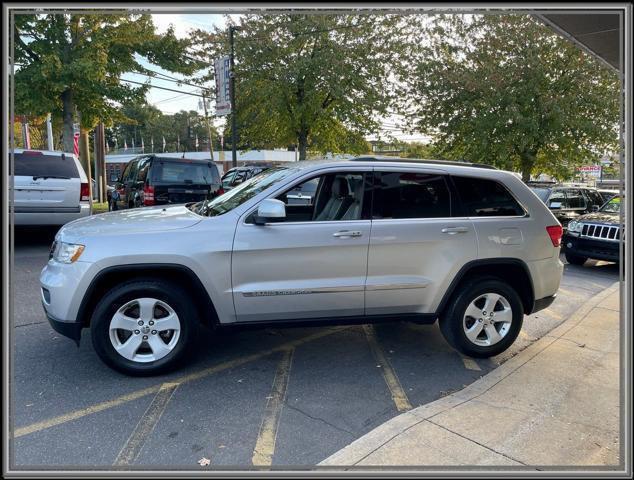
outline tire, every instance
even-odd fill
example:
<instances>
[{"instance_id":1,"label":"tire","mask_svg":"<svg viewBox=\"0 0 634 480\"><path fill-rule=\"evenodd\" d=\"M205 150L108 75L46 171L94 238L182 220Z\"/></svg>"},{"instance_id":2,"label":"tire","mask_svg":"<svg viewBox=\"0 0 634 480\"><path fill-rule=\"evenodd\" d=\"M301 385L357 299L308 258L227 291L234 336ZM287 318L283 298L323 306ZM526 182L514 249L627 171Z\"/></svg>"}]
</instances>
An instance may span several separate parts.
<instances>
[{"instance_id":1,"label":"tire","mask_svg":"<svg viewBox=\"0 0 634 480\"><path fill-rule=\"evenodd\" d=\"M524 314L522 302L517 292L506 283L495 277L475 277L458 287L457 291L453 296L440 319L439 326L444 337L451 346L465 355L478 358L486 358L500 354L512 345L521 330ZM488 299L495 302L493 316L490 312L479 317ZM467 314L476 312L478 319ZM471 333L471 340L467 334L468 329ZM495 301L496 295L500 296L499 300ZM498 338L494 335L497 331Z\"/></svg>"},{"instance_id":2,"label":"tire","mask_svg":"<svg viewBox=\"0 0 634 480\"><path fill-rule=\"evenodd\" d=\"M114 288L101 299L93 312L91 320L91 338L96 352L103 362L115 370L131 376L145 376L162 374L175 369L194 351L200 322L197 311L186 290L179 286L165 280L140 279L127 282ZM115 328L118 324L125 328Z\"/></svg>"},{"instance_id":3,"label":"tire","mask_svg":"<svg viewBox=\"0 0 634 480\"><path fill-rule=\"evenodd\" d=\"M578 265L582 265L586 262L588 258L586 257L581 256L572 254L568 252L565 252L565 257L567 261L569 264Z\"/></svg>"}]
</instances>

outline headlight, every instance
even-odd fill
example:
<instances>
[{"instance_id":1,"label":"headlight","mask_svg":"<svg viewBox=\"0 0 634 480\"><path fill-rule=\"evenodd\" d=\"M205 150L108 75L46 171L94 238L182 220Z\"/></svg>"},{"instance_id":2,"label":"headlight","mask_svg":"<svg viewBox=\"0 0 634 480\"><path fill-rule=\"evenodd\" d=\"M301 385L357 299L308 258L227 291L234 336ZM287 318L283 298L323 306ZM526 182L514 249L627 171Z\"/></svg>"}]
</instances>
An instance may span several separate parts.
<instances>
[{"instance_id":1,"label":"headlight","mask_svg":"<svg viewBox=\"0 0 634 480\"><path fill-rule=\"evenodd\" d=\"M568 231L571 232L581 232L582 228L582 224L580 222L573 220L568 225Z\"/></svg>"},{"instance_id":2,"label":"headlight","mask_svg":"<svg viewBox=\"0 0 634 480\"><path fill-rule=\"evenodd\" d=\"M53 244L52 250L52 259L57 262L70 264L76 261L81 255L84 250L84 245L61 242L58 241Z\"/></svg>"}]
</instances>

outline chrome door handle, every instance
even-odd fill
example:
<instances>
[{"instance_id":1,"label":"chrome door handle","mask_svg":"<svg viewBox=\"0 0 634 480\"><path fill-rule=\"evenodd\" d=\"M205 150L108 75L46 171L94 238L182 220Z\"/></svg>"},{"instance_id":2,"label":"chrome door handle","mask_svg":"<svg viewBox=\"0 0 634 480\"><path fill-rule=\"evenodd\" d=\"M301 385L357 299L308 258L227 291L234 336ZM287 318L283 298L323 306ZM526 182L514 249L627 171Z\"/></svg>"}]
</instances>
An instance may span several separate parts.
<instances>
[{"instance_id":1,"label":"chrome door handle","mask_svg":"<svg viewBox=\"0 0 634 480\"><path fill-rule=\"evenodd\" d=\"M468 232L468 228L466 227L446 227L441 230L442 233L445 233L450 235L454 235L460 233L464 233Z\"/></svg>"},{"instance_id":2,"label":"chrome door handle","mask_svg":"<svg viewBox=\"0 0 634 480\"><path fill-rule=\"evenodd\" d=\"M333 233L334 238L335 237L342 238L354 237L358 237L362 236L362 232L360 231L347 231L343 230L345 231L340 231Z\"/></svg>"}]
</instances>

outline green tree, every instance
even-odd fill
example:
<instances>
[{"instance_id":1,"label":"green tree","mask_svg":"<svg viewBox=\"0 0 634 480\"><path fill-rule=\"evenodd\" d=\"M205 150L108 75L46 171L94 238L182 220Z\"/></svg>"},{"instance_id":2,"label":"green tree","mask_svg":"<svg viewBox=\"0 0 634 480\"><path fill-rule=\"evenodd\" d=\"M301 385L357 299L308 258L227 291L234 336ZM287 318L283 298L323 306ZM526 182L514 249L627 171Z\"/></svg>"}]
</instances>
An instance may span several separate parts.
<instances>
[{"instance_id":1,"label":"green tree","mask_svg":"<svg viewBox=\"0 0 634 480\"><path fill-rule=\"evenodd\" d=\"M505 15L440 15L432 17L420 30L420 35L414 40L419 46L413 59L414 69L407 82L414 105L413 124L420 132L434 136L434 145L440 154L452 159L468 159L522 172L525 182L535 170L565 176L581 163L594 161L607 152L614 151L618 144L619 82L616 73L605 68L587 54L528 15Z\"/></svg>"},{"instance_id":2,"label":"green tree","mask_svg":"<svg viewBox=\"0 0 634 480\"><path fill-rule=\"evenodd\" d=\"M307 150L334 151L367 149L363 135L378 131L380 118L385 116L395 97L393 83L389 82L395 66L403 58L399 53L405 45L401 28L403 17L396 15L246 15L242 17L235 37L237 118L241 146L262 147L298 145L300 159L305 159ZM212 33L197 31L198 54L208 62L228 52L227 31L218 29Z\"/></svg>"},{"instance_id":3,"label":"green tree","mask_svg":"<svg viewBox=\"0 0 634 480\"><path fill-rule=\"evenodd\" d=\"M147 86L133 87L119 82L123 73L130 72L150 73L143 67L142 58L169 71L189 74L199 68L198 64L184 56L190 41L176 38L171 28L163 35L156 34L150 15L85 14L16 14L14 18L15 62L18 66L15 76L15 112L39 115L49 112L63 119L64 150L73 151L73 127L75 108L80 112L82 129L90 130L100 121L110 124L114 121L121 121L126 118L120 111L120 105L143 101Z\"/></svg>"}]
</instances>

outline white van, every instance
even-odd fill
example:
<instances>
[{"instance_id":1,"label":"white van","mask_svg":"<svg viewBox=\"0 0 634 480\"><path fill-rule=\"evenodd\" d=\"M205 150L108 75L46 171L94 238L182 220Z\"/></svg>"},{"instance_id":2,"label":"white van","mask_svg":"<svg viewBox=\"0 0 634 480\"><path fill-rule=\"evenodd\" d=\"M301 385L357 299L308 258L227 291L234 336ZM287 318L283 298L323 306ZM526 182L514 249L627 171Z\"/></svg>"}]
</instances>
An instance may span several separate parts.
<instances>
[{"instance_id":1,"label":"white van","mask_svg":"<svg viewBox=\"0 0 634 480\"><path fill-rule=\"evenodd\" d=\"M27 150L15 149L14 153L13 190L14 188L13 207L15 225L62 225L76 219L90 215L91 210L88 178L81 164L75 155L57 151Z\"/></svg>"}]
</instances>

